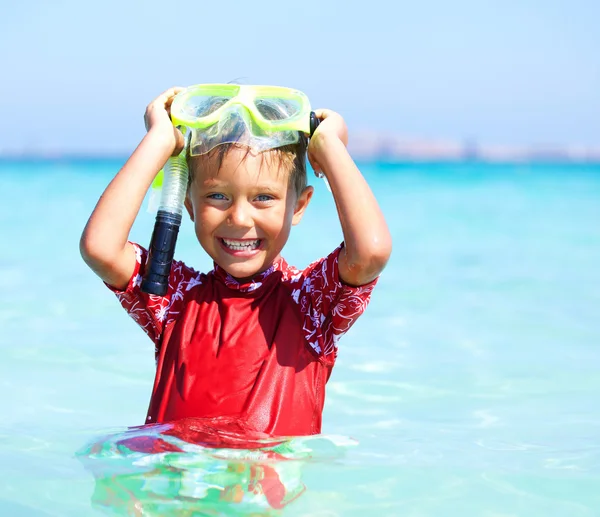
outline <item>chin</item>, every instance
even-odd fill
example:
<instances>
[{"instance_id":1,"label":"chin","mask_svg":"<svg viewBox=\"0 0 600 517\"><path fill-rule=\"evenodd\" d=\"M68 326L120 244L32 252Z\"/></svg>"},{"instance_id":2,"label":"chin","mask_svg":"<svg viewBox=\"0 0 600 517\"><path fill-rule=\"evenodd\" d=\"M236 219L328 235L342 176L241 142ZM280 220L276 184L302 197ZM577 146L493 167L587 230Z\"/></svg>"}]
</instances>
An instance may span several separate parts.
<instances>
[{"instance_id":1,"label":"chin","mask_svg":"<svg viewBox=\"0 0 600 517\"><path fill-rule=\"evenodd\" d=\"M245 278L253 276L268 268L269 264L266 264L266 257L261 253L260 255L248 258L234 258L225 254L220 254L219 259L221 261L216 261L223 269L236 278Z\"/></svg>"},{"instance_id":2,"label":"chin","mask_svg":"<svg viewBox=\"0 0 600 517\"><path fill-rule=\"evenodd\" d=\"M244 279L249 278L256 275L260 272L265 268L258 266L254 266L250 264L230 264L223 268L228 273L232 276L237 279Z\"/></svg>"}]
</instances>

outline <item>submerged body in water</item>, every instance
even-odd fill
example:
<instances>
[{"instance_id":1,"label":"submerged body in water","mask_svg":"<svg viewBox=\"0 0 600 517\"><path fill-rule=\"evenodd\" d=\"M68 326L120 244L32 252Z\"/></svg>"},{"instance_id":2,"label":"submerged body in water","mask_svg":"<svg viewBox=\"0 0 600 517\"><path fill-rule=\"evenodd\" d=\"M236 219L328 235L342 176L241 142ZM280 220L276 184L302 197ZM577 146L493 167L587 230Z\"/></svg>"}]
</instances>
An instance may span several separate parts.
<instances>
[{"instance_id":1,"label":"submerged body in water","mask_svg":"<svg viewBox=\"0 0 600 517\"><path fill-rule=\"evenodd\" d=\"M117 515L153 516L176 515L265 515L276 514L301 496L307 490L301 478L305 464L338 458L358 442L339 436L316 436L281 438L251 431L237 421L223 418L205 419L190 418L167 424L151 424L107 436L93 442L78 452L77 457L95 477L95 487L92 497L92 506Z\"/></svg>"}]
</instances>

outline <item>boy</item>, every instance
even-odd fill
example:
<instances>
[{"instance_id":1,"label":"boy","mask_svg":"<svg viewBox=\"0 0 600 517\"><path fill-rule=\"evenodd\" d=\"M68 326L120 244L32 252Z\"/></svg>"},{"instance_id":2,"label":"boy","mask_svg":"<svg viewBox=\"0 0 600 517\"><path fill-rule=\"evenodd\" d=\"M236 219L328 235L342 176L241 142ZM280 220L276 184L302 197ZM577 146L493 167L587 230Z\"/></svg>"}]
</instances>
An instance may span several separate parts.
<instances>
[{"instance_id":1,"label":"boy","mask_svg":"<svg viewBox=\"0 0 600 517\"><path fill-rule=\"evenodd\" d=\"M185 202L199 242L215 263L215 270L203 275L174 260L165 297L145 295L140 287L148 252L126 240L150 184L168 158L184 148L184 137L170 120L170 105L181 88L172 88L153 101L145 110L146 135L102 195L83 232L80 248L85 261L116 294L125 308L156 344L157 370L146 423L206 419L225 429L229 427L278 436L319 434L325 387L335 360L338 340L364 310L373 288L391 253L391 240L385 220L370 189L346 150L347 131L343 118L328 109L315 112L321 122L307 146L303 135L296 144L259 152L240 145L225 143L202 156L189 158L190 180ZM306 184L305 154L316 172L325 174L334 195L345 242L327 257L300 271L288 265L280 255L292 226L299 223L314 191Z\"/></svg>"}]
</instances>

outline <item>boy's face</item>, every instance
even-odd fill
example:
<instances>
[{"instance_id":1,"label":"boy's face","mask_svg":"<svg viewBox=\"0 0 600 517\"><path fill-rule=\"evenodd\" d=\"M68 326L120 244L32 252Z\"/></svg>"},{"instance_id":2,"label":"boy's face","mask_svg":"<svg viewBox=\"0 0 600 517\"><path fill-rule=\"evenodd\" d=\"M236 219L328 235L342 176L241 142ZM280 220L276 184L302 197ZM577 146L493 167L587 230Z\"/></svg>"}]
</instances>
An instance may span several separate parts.
<instances>
[{"instance_id":1,"label":"boy's face","mask_svg":"<svg viewBox=\"0 0 600 517\"><path fill-rule=\"evenodd\" d=\"M279 167L273 157L266 153L256 155L247 153L245 148L231 147L223 158L220 169L216 157L207 157L195 173L194 179L188 190L185 205L194 223L197 237L201 245L214 261L236 279L244 279L266 270L277 259L289 236L291 226L299 222L312 196L312 187L308 187L298 197L288 180L290 172Z\"/></svg>"}]
</instances>

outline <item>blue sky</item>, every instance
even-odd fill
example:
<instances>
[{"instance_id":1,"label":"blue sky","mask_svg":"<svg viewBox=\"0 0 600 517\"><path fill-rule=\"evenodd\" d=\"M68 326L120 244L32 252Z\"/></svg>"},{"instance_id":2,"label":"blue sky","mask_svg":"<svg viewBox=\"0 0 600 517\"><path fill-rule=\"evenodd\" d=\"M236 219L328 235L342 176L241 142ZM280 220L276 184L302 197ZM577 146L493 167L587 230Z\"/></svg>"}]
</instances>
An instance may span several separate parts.
<instances>
[{"instance_id":1,"label":"blue sky","mask_svg":"<svg viewBox=\"0 0 600 517\"><path fill-rule=\"evenodd\" d=\"M59 0L3 3L0 25L0 68L3 78L0 84L0 151L42 151L127 153L143 137L143 111L150 100L171 85L237 81L249 84L277 84L304 89L315 107L329 107L343 114L352 132L367 129L383 130L420 138L475 139L485 143L527 144L578 143L590 145L600 144L600 2L593 0L422 1L417 2L305 0L301 2L250 1L206 2L113 1L91 2Z\"/></svg>"}]
</instances>

